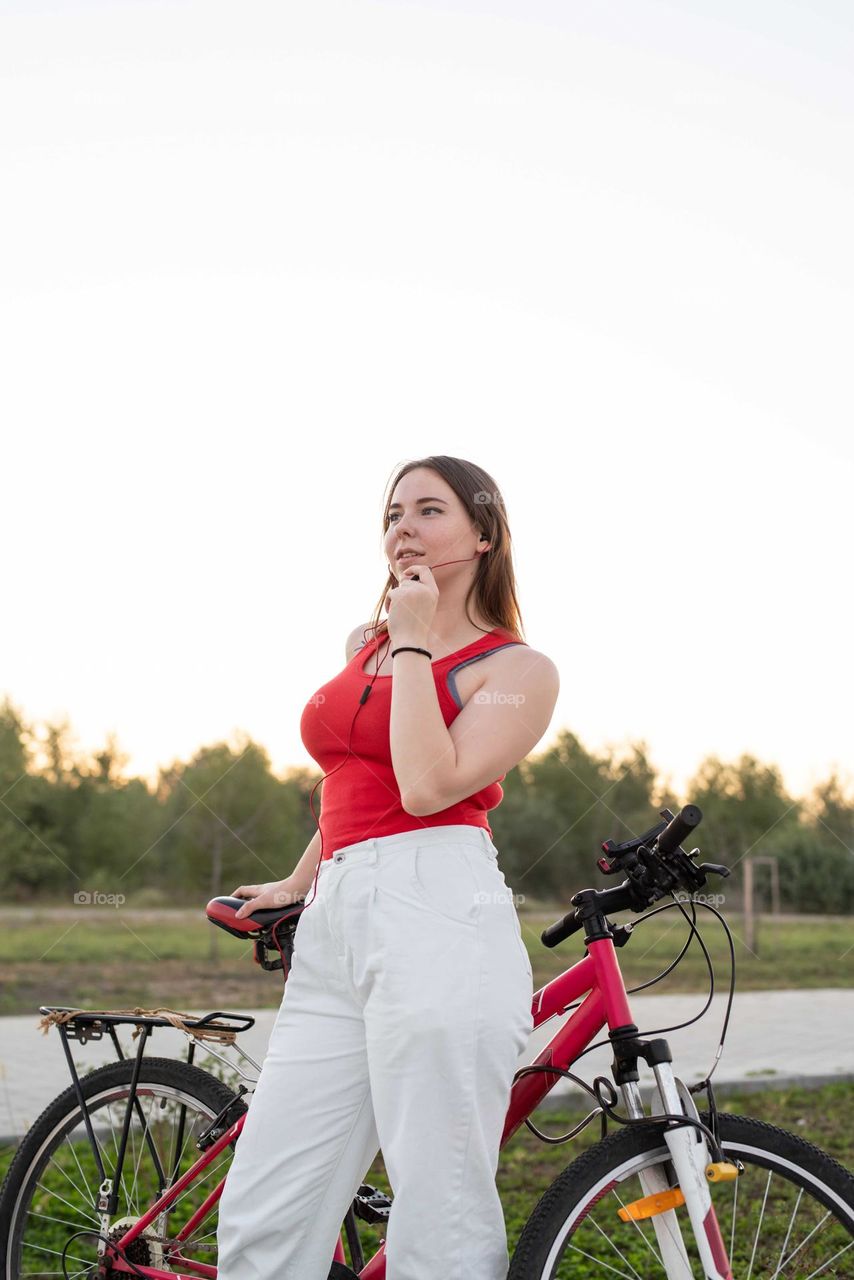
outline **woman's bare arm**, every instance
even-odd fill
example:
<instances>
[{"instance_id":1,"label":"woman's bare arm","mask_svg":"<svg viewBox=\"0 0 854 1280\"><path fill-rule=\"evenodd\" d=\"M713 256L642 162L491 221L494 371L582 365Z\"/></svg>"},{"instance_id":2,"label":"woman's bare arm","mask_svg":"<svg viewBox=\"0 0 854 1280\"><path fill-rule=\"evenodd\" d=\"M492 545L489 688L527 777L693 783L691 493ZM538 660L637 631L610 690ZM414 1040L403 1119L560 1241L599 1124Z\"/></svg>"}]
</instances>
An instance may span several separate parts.
<instances>
[{"instance_id":1,"label":"woman's bare arm","mask_svg":"<svg viewBox=\"0 0 854 1280\"><path fill-rule=\"evenodd\" d=\"M232 896L248 898L235 914L237 918L244 918L257 910L286 905L305 898L313 882L321 850L321 837L319 829L313 837L292 873L282 881L243 885L234 890Z\"/></svg>"}]
</instances>

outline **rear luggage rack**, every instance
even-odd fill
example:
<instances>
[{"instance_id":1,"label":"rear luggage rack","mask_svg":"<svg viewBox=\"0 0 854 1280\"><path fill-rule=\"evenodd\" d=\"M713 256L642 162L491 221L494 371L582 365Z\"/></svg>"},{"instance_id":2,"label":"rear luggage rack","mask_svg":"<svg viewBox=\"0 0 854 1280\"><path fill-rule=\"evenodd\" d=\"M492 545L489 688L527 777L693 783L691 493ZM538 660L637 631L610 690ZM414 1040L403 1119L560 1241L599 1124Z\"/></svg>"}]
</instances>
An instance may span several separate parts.
<instances>
[{"instance_id":1,"label":"rear luggage rack","mask_svg":"<svg viewBox=\"0 0 854 1280\"><path fill-rule=\"evenodd\" d=\"M201 1017L164 1009L103 1010L99 1011L76 1009L72 1007L40 1006L39 1011L43 1016L39 1027L46 1035L52 1025L60 1026L70 1040L75 1040L85 1045L90 1040L97 1041L103 1037L106 1029L114 1040L114 1027L121 1025L135 1025L138 1031L134 1033L134 1039L144 1026L148 1034L156 1027L172 1027L190 1034L198 1041L211 1040L226 1044L233 1043L236 1036L254 1026L256 1020L248 1015L214 1011Z\"/></svg>"}]
</instances>

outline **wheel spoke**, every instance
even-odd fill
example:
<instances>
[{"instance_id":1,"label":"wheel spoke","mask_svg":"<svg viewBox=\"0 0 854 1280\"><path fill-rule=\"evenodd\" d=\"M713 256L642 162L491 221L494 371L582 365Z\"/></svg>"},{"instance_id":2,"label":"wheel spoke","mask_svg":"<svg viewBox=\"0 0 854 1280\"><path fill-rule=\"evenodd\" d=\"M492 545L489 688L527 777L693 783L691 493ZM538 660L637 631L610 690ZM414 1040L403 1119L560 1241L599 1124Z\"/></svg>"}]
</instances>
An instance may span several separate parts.
<instances>
[{"instance_id":1,"label":"wheel spoke","mask_svg":"<svg viewBox=\"0 0 854 1280\"><path fill-rule=\"evenodd\" d=\"M810 1273L804 1280L813 1280L814 1277L820 1275L833 1262L834 1262L845 1253L854 1246L854 1240L841 1249L818 1268Z\"/></svg>"},{"instance_id":2,"label":"wheel spoke","mask_svg":"<svg viewBox=\"0 0 854 1280\"><path fill-rule=\"evenodd\" d=\"M746 1278L746 1280L751 1280L754 1262L767 1202L768 1193L773 1175L773 1171L769 1171L758 1222L749 1266Z\"/></svg>"},{"instance_id":3,"label":"wheel spoke","mask_svg":"<svg viewBox=\"0 0 854 1280\"><path fill-rule=\"evenodd\" d=\"M193 1128L192 1119L188 1125L185 1106L178 1106L177 1124L173 1125L174 1133L174 1148L171 1152L170 1162L167 1172L170 1186L179 1177L180 1162L182 1161L187 1140ZM179 1139L182 1139L180 1152L177 1150Z\"/></svg>"},{"instance_id":4,"label":"wheel spoke","mask_svg":"<svg viewBox=\"0 0 854 1280\"><path fill-rule=\"evenodd\" d=\"M39 1271L18 1271L19 1276L65 1276L65 1271ZM69 1275L68 1280L73 1280L77 1276L85 1276L91 1273L91 1267L87 1266L85 1271L74 1271Z\"/></svg>"},{"instance_id":5,"label":"wheel spoke","mask_svg":"<svg viewBox=\"0 0 854 1280\"><path fill-rule=\"evenodd\" d=\"M631 1222L637 1232L650 1252L664 1272L664 1265L663 1260L659 1253L654 1249L646 1234L635 1219L631 1219ZM625 1209L625 1204L615 1189L614 1194L621 1207Z\"/></svg>"},{"instance_id":6,"label":"wheel spoke","mask_svg":"<svg viewBox=\"0 0 854 1280\"><path fill-rule=\"evenodd\" d=\"M623 1254L611 1238L601 1227L597 1222L593 1221L592 1224L599 1232L603 1239L607 1242L623 1263L630 1267L633 1274L638 1280L642 1280L639 1274L630 1261Z\"/></svg>"},{"instance_id":7,"label":"wheel spoke","mask_svg":"<svg viewBox=\"0 0 854 1280\"><path fill-rule=\"evenodd\" d=\"M580 1255L594 1262L600 1267L604 1267L615 1275L622 1277L625 1280L633 1280L632 1276L625 1272L618 1270L607 1262L584 1250L574 1243L571 1243L571 1248Z\"/></svg>"},{"instance_id":8,"label":"wheel spoke","mask_svg":"<svg viewBox=\"0 0 854 1280\"><path fill-rule=\"evenodd\" d=\"M693 1274L690 1264L685 1263L686 1252L684 1242L675 1212L671 1211L672 1216L663 1224L671 1241L678 1252L680 1261L686 1266L685 1276L688 1280L692 1280Z\"/></svg>"},{"instance_id":9,"label":"wheel spoke","mask_svg":"<svg viewBox=\"0 0 854 1280\"><path fill-rule=\"evenodd\" d=\"M563 1171L543 1197L519 1239L510 1272L514 1280L545 1280L582 1275L588 1280L635 1280L704 1274L701 1261L705 1235L674 1207L649 1220L620 1215L643 1190L675 1188L672 1166L659 1134L641 1129L620 1131L593 1145ZM720 1184L710 1189L723 1240L729 1244L729 1265L739 1280L825 1280L854 1271L854 1179L819 1149L775 1127L749 1118L720 1114L721 1151L744 1166L734 1185Z\"/></svg>"},{"instance_id":10,"label":"wheel spoke","mask_svg":"<svg viewBox=\"0 0 854 1280\"><path fill-rule=\"evenodd\" d=\"M81 1213L78 1207L67 1200L57 1192L46 1187L39 1181L35 1184L49 1196L52 1196L59 1200L74 1213ZM89 1218L90 1223L91 1222L98 1226L98 1219L87 1215L82 1215ZM32 1211L26 1210L28 1215Z\"/></svg>"},{"instance_id":11,"label":"wheel spoke","mask_svg":"<svg viewBox=\"0 0 854 1280\"><path fill-rule=\"evenodd\" d=\"M151 1126L151 1114L156 1095L152 1092L149 1102L148 1114L145 1119L145 1124L140 1137L140 1150L135 1162L132 1189L135 1197L137 1193L139 1172L141 1159L144 1152L147 1148L146 1135L150 1134ZM152 1136L152 1144L156 1146Z\"/></svg>"},{"instance_id":12,"label":"wheel spoke","mask_svg":"<svg viewBox=\"0 0 854 1280\"><path fill-rule=\"evenodd\" d=\"M173 1204L177 1205L198 1186L195 1180L176 1198ZM211 1169L207 1169L203 1172L206 1178L211 1178L222 1168L226 1161L220 1161Z\"/></svg>"},{"instance_id":13,"label":"wheel spoke","mask_svg":"<svg viewBox=\"0 0 854 1280\"><path fill-rule=\"evenodd\" d=\"M184 1249L188 1247L196 1247L210 1237L216 1237L216 1228L213 1229L201 1235L194 1236L191 1241L185 1242Z\"/></svg>"},{"instance_id":14,"label":"wheel spoke","mask_svg":"<svg viewBox=\"0 0 854 1280\"><path fill-rule=\"evenodd\" d=\"M50 1162L54 1167L70 1184L77 1193L85 1200L89 1200L94 1211L96 1206L87 1192L77 1184L55 1159L52 1154L49 1158Z\"/></svg>"},{"instance_id":15,"label":"wheel spoke","mask_svg":"<svg viewBox=\"0 0 854 1280\"><path fill-rule=\"evenodd\" d=\"M128 1133L128 1143L126 1147L125 1159L127 1160L129 1153L131 1170L135 1169L137 1161L135 1124L136 1114L135 1108L131 1107L131 1115ZM135 1207L137 1203L135 1192L136 1188L135 1179L131 1183L131 1194L129 1199ZM141 1143L140 1156L142 1149ZM129 1179L131 1175L129 1172Z\"/></svg>"},{"instance_id":16,"label":"wheel spoke","mask_svg":"<svg viewBox=\"0 0 854 1280\"><path fill-rule=\"evenodd\" d=\"M88 1199L94 1212L97 1211L97 1206L94 1196L90 1194L86 1188L86 1175L80 1163L76 1149L76 1144L70 1140L69 1135L65 1135L65 1141L70 1151L84 1184L84 1188L81 1192L84 1199Z\"/></svg>"},{"instance_id":17,"label":"wheel spoke","mask_svg":"<svg viewBox=\"0 0 854 1280\"><path fill-rule=\"evenodd\" d=\"M780 1252L775 1270L769 1280L777 1280L782 1268L784 1255L790 1239L795 1220L803 1195L803 1188L800 1188L796 1201L792 1211L786 1233Z\"/></svg>"},{"instance_id":18,"label":"wheel spoke","mask_svg":"<svg viewBox=\"0 0 854 1280\"><path fill-rule=\"evenodd\" d=\"M118 1170L119 1146L119 1142L116 1133L117 1126L113 1120L112 1111L112 1101L107 1104L106 1108L110 1126L110 1134L115 1154L115 1161L113 1182L115 1179L115 1174ZM126 1187L123 1167L120 1174L119 1182L129 1213L134 1213L133 1204L129 1195ZM105 1172L110 1175L105 1161Z\"/></svg>"},{"instance_id":19,"label":"wheel spoke","mask_svg":"<svg viewBox=\"0 0 854 1280\"><path fill-rule=\"evenodd\" d=\"M74 1230L79 1230L80 1226L79 1222L72 1222L35 1210L27 1210L27 1217L40 1218L55 1222L68 1227Z\"/></svg>"},{"instance_id":20,"label":"wheel spoke","mask_svg":"<svg viewBox=\"0 0 854 1280\"><path fill-rule=\"evenodd\" d=\"M25 1159L18 1176L18 1193L8 1243L10 1264L3 1263L2 1280L90 1280L99 1263L98 1242L106 1218L98 1210L102 1174L112 1182L117 1205L109 1225L131 1221L180 1175L182 1166L193 1167L196 1137L224 1107L222 1084L200 1068L166 1061L141 1072L134 1095L131 1091L132 1074L126 1061L99 1068L86 1082L85 1104L92 1125L84 1127L84 1113L74 1098L53 1117L46 1112L23 1140L30 1143L29 1164ZM154 1248L154 1238L173 1236L189 1221L228 1172L233 1158L233 1147L227 1146L210 1165L205 1166L168 1209L163 1209L148 1235L149 1247ZM209 1252L204 1261L216 1264L218 1219L217 1206L212 1205L179 1250ZM125 1120L129 1125L120 1175L118 1160ZM175 1152L174 1168L165 1169L162 1162ZM149 1254L150 1266L157 1256Z\"/></svg>"},{"instance_id":21,"label":"wheel spoke","mask_svg":"<svg viewBox=\"0 0 854 1280\"><path fill-rule=\"evenodd\" d=\"M198 1127L198 1117L191 1119L189 1123L185 1125L185 1132L177 1163L174 1166L174 1171L177 1178L184 1156L187 1146L188 1141L195 1137Z\"/></svg>"},{"instance_id":22,"label":"wheel spoke","mask_svg":"<svg viewBox=\"0 0 854 1280\"><path fill-rule=\"evenodd\" d=\"M794 1258L809 1241L819 1232L830 1217L830 1211L827 1211L824 1216L812 1229L804 1238L801 1242L789 1255L785 1261L784 1266L787 1267Z\"/></svg>"},{"instance_id":23,"label":"wheel spoke","mask_svg":"<svg viewBox=\"0 0 854 1280\"><path fill-rule=\"evenodd\" d=\"M23 1247L29 1249L40 1252L51 1254L55 1256L62 1257L62 1251L51 1249L45 1246L25 1242ZM79 1261L86 1267L91 1266L91 1261L66 1253L64 1257L69 1258L75 1261Z\"/></svg>"}]
</instances>

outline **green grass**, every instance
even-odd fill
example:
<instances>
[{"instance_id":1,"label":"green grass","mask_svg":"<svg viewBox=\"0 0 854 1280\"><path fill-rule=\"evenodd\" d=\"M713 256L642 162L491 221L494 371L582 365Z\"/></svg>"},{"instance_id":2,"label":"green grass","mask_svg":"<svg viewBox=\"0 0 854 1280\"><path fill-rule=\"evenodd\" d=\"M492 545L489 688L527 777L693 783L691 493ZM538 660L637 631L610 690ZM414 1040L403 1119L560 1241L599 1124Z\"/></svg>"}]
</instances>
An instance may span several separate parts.
<instances>
[{"instance_id":1,"label":"green grass","mask_svg":"<svg viewBox=\"0 0 854 1280\"><path fill-rule=\"evenodd\" d=\"M817 1090L797 1088L729 1096L719 1102L720 1109L737 1114L745 1114L789 1130L822 1148L847 1167L854 1170L854 1084L832 1084ZM511 1255L520 1234L538 1200L567 1165L601 1136L598 1122L590 1125L576 1138L563 1145L549 1145L536 1138L525 1125L514 1135L501 1153L496 1181L504 1209ZM556 1108L539 1110L532 1118L536 1127L549 1136L559 1136L569 1130L584 1115L583 1111ZM367 1179L386 1191L390 1190L381 1157L378 1157ZM381 1237L377 1234L371 1238L377 1243Z\"/></svg>"},{"instance_id":2,"label":"green grass","mask_svg":"<svg viewBox=\"0 0 854 1280\"><path fill-rule=\"evenodd\" d=\"M0 913L0 1014L34 1014L39 1003L101 1008L164 1005L181 1009L229 1009L277 1007L282 997L282 978L253 964L251 945L212 928L201 910L55 909L37 907ZM744 946L741 917L730 917L736 947L738 991L854 986L854 922L840 919L761 920L754 954ZM841 1083L812 1091L777 1087L769 1079L760 1091L722 1099L722 1108L767 1120L815 1142L849 1168L854 1168L854 1084ZM501 1153L497 1181L504 1208L511 1253L539 1198L569 1162L599 1136L596 1124L571 1142L554 1146L543 1143L524 1126ZM674 910L642 923L619 955L627 986L633 987L655 976L675 958L687 934L684 919ZM538 988L582 957L584 944L577 935L554 950L543 947L539 934L566 910L531 904L519 914ZM707 990L707 970L699 949L693 945L680 965L655 991L700 992ZM719 924L707 913L699 914L719 983L725 985L729 971L729 951ZM538 1127L550 1134L563 1134L580 1116L570 1109L544 1108L533 1116ZM381 1155L366 1178L384 1190L390 1189ZM382 1236L361 1223L366 1250L374 1251ZM0 1178L12 1155L0 1150Z\"/></svg>"},{"instance_id":3,"label":"green grass","mask_svg":"<svg viewBox=\"0 0 854 1280\"><path fill-rule=\"evenodd\" d=\"M849 1169L854 1169L854 1084L840 1083L813 1090L791 1088L729 1095L718 1100L720 1109L731 1113L748 1115L788 1130L820 1147ZM568 1144L553 1146L541 1142L525 1127L516 1133L501 1153L497 1181L505 1213L511 1257L519 1236L537 1201L570 1161L600 1137L599 1123L593 1123ZM550 1136L562 1135L582 1116L582 1111L556 1110L538 1111L532 1119L538 1128Z\"/></svg>"},{"instance_id":4,"label":"green grass","mask_svg":"<svg viewBox=\"0 0 854 1280\"><path fill-rule=\"evenodd\" d=\"M738 991L854 986L854 920L810 918L804 921L762 919L752 951L744 943L741 916L734 914L728 920L735 944L737 987ZM637 925L629 943L618 952L627 987L635 986L656 976L677 956L688 934L688 926L678 910L667 910ZM531 957L536 988L541 986L580 957L583 946L576 935L551 951L543 946L539 938L544 928L562 916L563 912L520 914L524 937ZM697 992L707 990L707 967L695 940L678 966L655 990L659 992ZM710 913L699 910L697 922L710 953L718 981L726 983L729 973L729 948L721 925Z\"/></svg>"},{"instance_id":5,"label":"green grass","mask_svg":"<svg viewBox=\"0 0 854 1280\"><path fill-rule=\"evenodd\" d=\"M0 1014L27 1014L42 1004L100 1007L170 1005L188 1007L276 1007L283 992L281 977L254 964L250 945L213 928L199 911L88 908L3 911L0 930ZM814 918L802 921L762 919L754 955L744 946L740 917L734 914L730 923L735 936L738 990L854 986L854 921ZM655 976L676 956L686 935L685 922L673 910L638 925L630 942L619 954L628 987ZM563 914L557 906L553 910L519 913L534 972L535 987L543 985L583 956L583 944L577 936L550 950L539 941L542 929ZM656 991L697 992L706 990L706 968L696 943L677 968ZM727 981L730 955L720 925L706 912L699 916L720 983ZM211 941L216 942L217 956L210 958Z\"/></svg>"},{"instance_id":6,"label":"green grass","mask_svg":"<svg viewBox=\"0 0 854 1280\"><path fill-rule=\"evenodd\" d=\"M840 1083L813 1090L787 1088L730 1096L720 1102L723 1110L747 1114L792 1131L821 1147L849 1168L854 1166L854 1085ZM592 1124L578 1137L562 1145L545 1145L523 1125L501 1152L496 1182L503 1204L511 1255L523 1228L539 1199L564 1168L599 1136L599 1124ZM569 1108L542 1109L532 1117L538 1128L551 1136L563 1134L577 1121L581 1113ZM391 1190L381 1153L367 1174L367 1181L387 1191ZM377 1248L385 1233L360 1222L360 1230L368 1257ZM0 1152L0 1179L4 1175L12 1151ZM63 1182L63 1194L71 1194ZM85 1164L85 1150L79 1158ZM79 1162L73 1174L78 1178Z\"/></svg>"}]
</instances>

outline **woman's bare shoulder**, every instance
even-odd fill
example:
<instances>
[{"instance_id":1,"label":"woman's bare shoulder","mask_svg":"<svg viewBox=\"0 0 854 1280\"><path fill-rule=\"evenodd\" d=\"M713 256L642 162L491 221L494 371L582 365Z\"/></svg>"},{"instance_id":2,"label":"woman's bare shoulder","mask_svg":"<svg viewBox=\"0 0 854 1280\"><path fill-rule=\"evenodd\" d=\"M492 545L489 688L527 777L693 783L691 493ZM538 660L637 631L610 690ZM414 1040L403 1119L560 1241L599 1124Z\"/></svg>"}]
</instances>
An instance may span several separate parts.
<instances>
[{"instance_id":1,"label":"woman's bare shoulder","mask_svg":"<svg viewBox=\"0 0 854 1280\"><path fill-rule=\"evenodd\" d=\"M348 663L358 650L364 647L373 634L369 629L371 623L364 623L354 629L349 634L345 643L345 649Z\"/></svg>"},{"instance_id":2,"label":"woman's bare shoulder","mask_svg":"<svg viewBox=\"0 0 854 1280\"><path fill-rule=\"evenodd\" d=\"M490 662L479 664L484 670L484 675L490 669L501 678L525 677L534 685L542 687L544 691L552 690L556 696L559 689L560 678L557 666L547 655L523 642L500 649L493 655L489 654Z\"/></svg>"}]
</instances>

